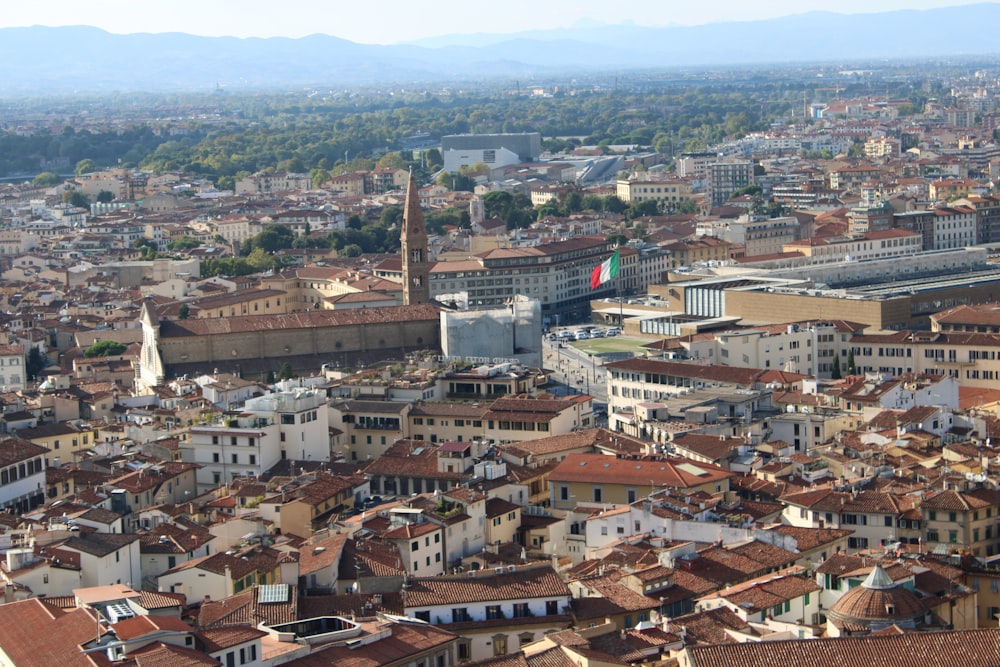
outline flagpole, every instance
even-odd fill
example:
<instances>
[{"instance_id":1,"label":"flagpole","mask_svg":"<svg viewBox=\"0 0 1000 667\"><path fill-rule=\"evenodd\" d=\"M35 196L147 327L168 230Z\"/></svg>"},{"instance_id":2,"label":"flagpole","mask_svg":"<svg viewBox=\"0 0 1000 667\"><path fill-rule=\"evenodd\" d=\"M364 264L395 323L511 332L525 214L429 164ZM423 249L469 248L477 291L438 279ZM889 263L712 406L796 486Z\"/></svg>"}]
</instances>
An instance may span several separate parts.
<instances>
[{"instance_id":1,"label":"flagpole","mask_svg":"<svg viewBox=\"0 0 1000 667\"><path fill-rule=\"evenodd\" d=\"M619 321L618 326L622 334L624 334L623 309L623 299L621 293L621 270L616 278L616 291L619 304Z\"/></svg>"},{"instance_id":2,"label":"flagpole","mask_svg":"<svg viewBox=\"0 0 1000 667\"><path fill-rule=\"evenodd\" d=\"M616 292L619 304L619 321L618 326L621 333L624 334L623 307L623 299L621 293L621 277L622 273L619 267L618 273L616 276Z\"/></svg>"}]
</instances>

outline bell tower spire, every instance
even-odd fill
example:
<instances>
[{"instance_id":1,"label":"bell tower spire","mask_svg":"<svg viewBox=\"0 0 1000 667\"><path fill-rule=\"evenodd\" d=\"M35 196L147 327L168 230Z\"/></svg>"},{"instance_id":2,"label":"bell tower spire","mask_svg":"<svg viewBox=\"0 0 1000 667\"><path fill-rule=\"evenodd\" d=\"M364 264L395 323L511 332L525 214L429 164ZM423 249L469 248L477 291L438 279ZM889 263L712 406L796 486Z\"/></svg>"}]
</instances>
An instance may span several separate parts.
<instances>
[{"instance_id":1,"label":"bell tower spire","mask_svg":"<svg viewBox=\"0 0 1000 667\"><path fill-rule=\"evenodd\" d=\"M404 305L426 304L430 302L428 249L428 241L419 196L419 191L411 168L407 189L401 232L401 243Z\"/></svg>"}]
</instances>

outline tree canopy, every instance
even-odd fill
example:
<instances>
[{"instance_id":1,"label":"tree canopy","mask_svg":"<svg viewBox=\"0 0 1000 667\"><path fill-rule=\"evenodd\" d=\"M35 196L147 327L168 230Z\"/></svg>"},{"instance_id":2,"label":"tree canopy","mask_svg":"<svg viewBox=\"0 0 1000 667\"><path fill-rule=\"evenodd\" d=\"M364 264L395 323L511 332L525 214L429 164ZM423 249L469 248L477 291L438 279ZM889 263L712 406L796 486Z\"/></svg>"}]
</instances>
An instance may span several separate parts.
<instances>
[{"instance_id":1,"label":"tree canopy","mask_svg":"<svg viewBox=\"0 0 1000 667\"><path fill-rule=\"evenodd\" d=\"M84 350L84 357L91 358L119 355L126 351L127 347L125 344L110 340L102 340L95 343Z\"/></svg>"}]
</instances>

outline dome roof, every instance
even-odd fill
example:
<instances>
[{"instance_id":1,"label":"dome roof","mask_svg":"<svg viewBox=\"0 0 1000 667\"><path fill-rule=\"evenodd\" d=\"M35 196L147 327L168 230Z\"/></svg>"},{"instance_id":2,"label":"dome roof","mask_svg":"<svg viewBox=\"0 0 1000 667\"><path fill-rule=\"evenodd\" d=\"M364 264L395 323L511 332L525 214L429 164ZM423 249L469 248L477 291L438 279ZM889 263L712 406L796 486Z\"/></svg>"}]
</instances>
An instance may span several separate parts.
<instances>
[{"instance_id":1,"label":"dome roof","mask_svg":"<svg viewBox=\"0 0 1000 667\"><path fill-rule=\"evenodd\" d=\"M832 620L852 625L861 626L871 629L893 624L904 626L910 625L927 611L926 606L916 594L894 583L882 567L877 564L863 583L844 594L831 608L828 615Z\"/></svg>"}]
</instances>

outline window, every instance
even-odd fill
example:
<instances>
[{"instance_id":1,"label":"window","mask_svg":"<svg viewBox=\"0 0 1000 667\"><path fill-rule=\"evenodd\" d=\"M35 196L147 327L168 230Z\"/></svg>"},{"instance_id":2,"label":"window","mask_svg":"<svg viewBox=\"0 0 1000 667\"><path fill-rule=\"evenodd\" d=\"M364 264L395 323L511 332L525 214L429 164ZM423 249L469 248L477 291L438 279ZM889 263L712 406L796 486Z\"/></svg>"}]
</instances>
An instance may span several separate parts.
<instances>
[{"instance_id":1,"label":"window","mask_svg":"<svg viewBox=\"0 0 1000 667\"><path fill-rule=\"evenodd\" d=\"M546 602L546 615L554 615L558 614L558 601L552 600ZM998 579L994 581L1000 581L1000 579Z\"/></svg>"},{"instance_id":2,"label":"window","mask_svg":"<svg viewBox=\"0 0 1000 667\"><path fill-rule=\"evenodd\" d=\"M469 621L472 620L467 612L467 608L454 608L451 610L452 614L452 621L453 623Z\"/></svg>"},{"instance_id":3,"label":"window","mask_svg":"<svg viewBox=\"0 0 1000 667\"><path fill-rule=\"evenodd\" d=\"M492 639L493 649L493 656L501 656L506 655L508 650L507 643L507 635L494 635Z\"/></svg>"},{"instance_id":4,"label":"window","mask_svg":"<svg viewBox=\"0 0 1000 667\"><path fill-rule=\"evenodd\" d=\"M504 618L500 605L487 605L486 608L486 620L494 620Z\"/></svg>"},{"instance_id":5,"label":"window","mask_svg":"<svg viewBox=\"0 0 1000 667\"><path fill-rule=\"evenodd\" d=\"M460 639L457 645L457 653L459 661L467 661L471 659L471 640L467 639Z\"/></svg>"}]
</instances>

